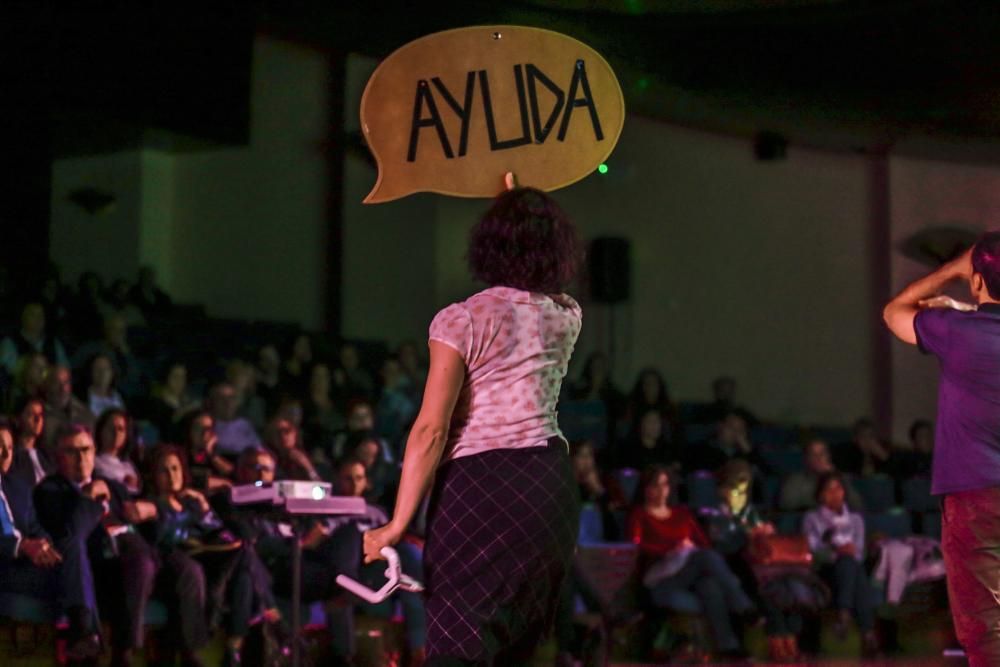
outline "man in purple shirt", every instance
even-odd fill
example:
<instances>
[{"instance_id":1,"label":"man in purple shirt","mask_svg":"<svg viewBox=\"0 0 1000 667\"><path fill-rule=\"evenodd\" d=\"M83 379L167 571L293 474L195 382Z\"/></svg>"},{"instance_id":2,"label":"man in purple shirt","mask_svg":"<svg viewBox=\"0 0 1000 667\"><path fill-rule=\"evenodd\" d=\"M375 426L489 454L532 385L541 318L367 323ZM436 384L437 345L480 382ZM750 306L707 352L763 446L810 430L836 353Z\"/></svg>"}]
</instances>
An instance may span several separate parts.
<instances>
[{"instance_id":1,"label":"man in purple shirt","mask_svg":"<svg viewBox=\"0 0 1000 667\"><path fill-rule=\"evenodd\" d=\"M909 285L884 308L884 321L897 337L940 360L940 376L936 441L932 467L932 492L943 497L942 543L955 630L973 667L1000 665L1000 231L985 233L971 249L929 275ZM962 303L940 293L952 282L967 283L975 304Z\"/></svg>"}]
</instances>

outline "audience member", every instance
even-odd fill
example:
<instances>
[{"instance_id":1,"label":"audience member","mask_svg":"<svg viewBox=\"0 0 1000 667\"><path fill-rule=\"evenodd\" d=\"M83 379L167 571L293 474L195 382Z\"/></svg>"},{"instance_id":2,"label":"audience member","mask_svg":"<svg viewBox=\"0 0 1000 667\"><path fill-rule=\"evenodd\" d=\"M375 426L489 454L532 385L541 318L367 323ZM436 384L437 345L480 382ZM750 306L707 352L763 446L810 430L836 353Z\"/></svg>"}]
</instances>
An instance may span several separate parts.
<instances>
[{"instance_id":1,"label":"audience member","mask_svg":"<svg viewBox=\"0 0 1000 667\"><path fill-rule=\"evenodd\" d=\"M280 417L275 417L269 423L266 430L266 445L277 458L278 474L279 479L306 480L319 481L320 476L305 451L300 440L300 431L290 420Z\"/></svg>"},{"instance_id":2,"label":"audience member","mask_svg":"<svg viewBox=\"0 0 1000 667\"><path fill-rule=\"evenodd\" d=\"M746 654L731 622L730 614L752 617L756 609L735 575L718 552L712 549L706 536L690 511L686 507L669 505L670 489L670 471L662 466L651 466L644 471L640 483L642 500L631 511L628 518L628 532L632 542L638 545L640 554L640 572L652 605L660 604L673 591L680 590L694 592L703 607L717 652L723 657L744 658Z\"/></svg>"},{"instance_id":3,"label":"audience member","mask_svg":"<svg viewBox=\"0 0 1000 667\"><path fill-rule=\"evenodd\" d=\"M84 561L71 552L64 558L37 519L32 498L32 484L8 476L13 459L13 441L11 429L7 424L0 423L0 592L32 596L43 595L52 600L58 600L70 624L66 652L68 663L75 664L97 660L101 648L97 630L97 604L91 570Z\"/></svg>"},{"instance_id":4,"label":"audience member","mask_svg":"<svg viewBox=\"0 0 1000 667\"><path fill-rule=\"evenodd\" d=\"M255 366L257 394L264 400L267 414L272 414L276 408L281 394L281 359L277 346L270 344L265 344L259 348L257 365Z\"/></svg>"},{"instance_id":5,"label":"audience member","mask_svg":"<svg viewBox=\"0 0 1000 667\"><path fill-rule=\"evenodd\" d=\"M385 461L382 452L386 443L371 431L358 431L353 433L348 437L345 448L349 453L348 455L361 461L365 465L368 491L365 497L372 502L385 506L394 506L395 491L398 484L400 475L398 467Z\"/></svg>"},{"instance_id":6,"label":"audience member","mask_svg":"<svg viewBox=\"0 0 1000 667\"><path fill-rule=\"evenodd\" d=\"M217 452L218 439L215 430L215 420L208 411L200 411L191 414L183 421L187 454L189 458L189 470L194 488L211 494L222 489L228 489L231 485L231 478L235 468L234 464Z\"/></svg>"},{"instance_id":7,"label":"audience member","mask_svg":"<svg viewBox=\"0 0 1000 667\"><path fill-rule=\"evenodd\" d=\"M127 280L120 278L113 281L107 291L102 310L106 321L109 315L116 315L120 317L127 327L144 326L146 322L146 318L141 310L131 302L130 291L130 286Z\"/></svg>"},{"instance_id":8,"label":"audience member","mask_svg":"<svg viewBox=\"0 0 1000 667\"><path fill-rule=\"evenodd\" d=\"M73 395L71 370L65 365L55 365L50 368L46 381L46 398L44 418L45 422L43 438L45 451L50 454L54 453L56 436L63 427L69 424L80 424L88 428L93 428L95 421L95 417L86 404Z\"/></svg>"},{"instance_id":9,"label":"audience member","mask_svg":"<svg viewBox=\"0 0 1000 667\"><path fill-rule=\"evenodd\" d=\"M343 343L340 348L338 358L339 364L338 369L339 373L333 375L338 394L342 400L363 399L370 400L374 398L375 383L371 375L363 366L360 354L356 346L350 343Z\"/></svg>"},{"instance_id":10,"label":"audience member","mask_svg":"<svg viewBox=\"0 0 1000 667\"><path fill-rule=\"evenodd\" d=\"M10 394L9 408L24 398L44 398L45 390L45 382L48 372L49 364L44 354L37 352L30 352L21 356L18 361Z\"/></svg>"},{"instance_id":11,"label":"audience member","mask_svg":"<svg viewBox=\"0 0 1000 667\"><path fill-rule=\"evenodd\" d=\"M616 466L635 468L641 470L652 464L680 466L681 455L680 448L670 441L668 431L665 427L662 412L656 408L648 408L635 419L636 429L624 442L619 453L614 457L617 461Z\"/></svg>"},{"instance_id":12,"label":"audience member","mask_svg":"<svg viewBox=\"0 0 1000 667\"><path fill-rule=\"evenodd\" d=\"M601 512L603 528L603 540L614 541L622 538L614 513L625 508L627 504L620 487L612 478L604 479L598 468L595 460L593 442L585 440L570 442L570 461L573 474L579 489L581 502L594 504Z\"/></svg>"},{"instance_id":13,"label":"audience member","mask_svg":"<svg viewBox=\"0 0 1000 667\"><path fill-rule=\"evenodd\" d=\"M214 421L214 428L217 439L217 453L235 458L245 449L260 446L261 442L251 422L245 418L238 415L239 402L235 389L231 383L224 381L212 386L209 395L208 406Z\"/></svg>"},{"instance_id":14,"label":"audience member","mask_svg":"<svg viewBox=\"0 0 1000 667\"><path fill-rule=\"evenodd\" d=\"M73 324L74 338L78 341L94 340L100 336L103 319L101 311L103 287L100 277L94 272L86 271L79 275L76 292L70 304L70 317ZM55 362L68 365L68 360Z\"/></svg>"},{"instance_id":15,"label":"audience member","mask_svg":"<svg viewBox=\"0 0 1000 667\"><path fill-rule=\"evenodd\" d=\"M87 406L93 415L100 416L105 410L114 408L125 409L125 404L123 398L116 388L117 380L112 361L107 355L97 354L87 365L89 382L86 391Z\"/></svg>"},{"instance_id":16,"label":"audience member","mask_svg":"<svg viewBox=\"0 0 1000 667\"><path fill-rule=\"evenodd\" d=\"M767 469L758 450L751 441L746 420L738 412L730 412L722 417L716 424L716 436L705 443L689 443L685 452L685 467L690 470L707 470L716 471L733 458L742 458L759 470Z\"/></svg>"},{"instance_id":17,"label":"audience member","mask_svg":"<svg viewBox=\"0 0 1000 667\"><path fill-rule=\"evenodd\" d=\"M159 383L154 387L152 399L146 407L147 417L158 430L161 440L169 442L183 441L185 435L182 430L182 424L187 416L199 409L199 402L188 394L188 373L187 366L180 362L174 362L167 365L166 370Z\"/></svg>"},{"instance_id":18,"label":"audience member","mask_svg":"<svg viewBox=\"0 0 1000 667\"><path fill-rule=\"evenodd\" d=\"M909 435L911 450L904 456L904 461L899 472L905 478L919 477L930 478L934 447L934 424L926 420L917 420L910 426Z\"/></svg>"},{"instance_id":19,"label":"audience member","mask_svg":"<svg viewBox=\"0 0 1000 667\"><path fill-rule=\"evenodd\" d=\"M804 450L804 469L790 474L784 481L780 490L779 509L786 511L803 511L814 507L818 482L821 477L835 471L826 442L815 438L806 443ZM849 482L845 482L847 502L851 507L861 510L863 506L861 497Z\"/></svg>"},{"instance_id":20,"label":"audience member","mask_svg":"<svg viewBox=\"0 0 1000 667\"><path fill-rule=\"evenodd\" d=\"M64 337L68 330L70 324L69 319L68 296L60 281L58 271L53 268L43 280L37 294L37 302L41 304L44 310L48 330L58 338Z\"/></svg>"},{"instance_id":21,"label":"audience member","mask_svg":"<svg viewBox=\"0 0 1000 667\"><path fill-rule=\"evenodd\" d=\"M32 352L40 353L53 363L67 365L68 359L62 343L55 337L47 333L44 307L39 303L33 302L26 305L22 311L20 331L0 341L0 367L12 378L16 371L18 363L22 356Z\"/></svg>"},{"instance_id":22,"label":"audience member","mask_svg":"<svg viewBox=\"0 0 1000 667\"><path fill-rule=\"evenodd\" d=\"M335 582L336 576L342 573L357 580L361 557L361 534L352 522L315 520L302 538L302 593L304 602L327 601L327 625L330 635L332 654L329 661L335 665L348 664L354 652L353 611L351 600ZM252 544L274 579L274 589L278 594L289 596L292 588L292 530L290 525L282 524L267 514L232 506L230 519L244 541ZM237 464L236 480L238 484L272 483L276 478L276 462L273 454L265 448L249 448L242 453Z\"/></svg>"},{"instance_id":23,"label":"audience member","mask_svg":"<svg viewBox=\"0 0 1000 667\"><path fill-rule=\"evenodd\" d=\"M663 431L666 439L673 442L678 442L681 435L680 428L676 406L671 399L666 383L660 371L652 367L646 367L641 370L629 396L626 407L625 418L629 431L638 431L638 420L649 410L655 410L660 413L663 424Z\"/></svg>"},{"instance_id":24,"label":"audience member","mask_svg":"<svg viewBox=\"0 0 1000 667\"><path fill-rule=\"evenodd\" d=\"M82 426L70 424L57 436L57 472L43 479L34 490L34 502L39 522L51 537L65 564L79 560L81 572L89 565L96 586L101 618L107 619L112 629L112 666L130 665L134 649L143 647L143 621L146 607L154 587L157 563L154 551L143 538L127 529L131 523L142 520L156 510L149 502L128 500L128 491L118 484L94 474L95 446L89 431Z\"/></svg>"},{"instance_id":25,"label":"audience member","mask_svg":"<svg viewBox=\"0 0 1000 667\"><path fill-rule=\"evenodd\" d=\"M95 471L99 476L116 482L124 486L132 496L138 496L142 489L141 478L135 465L131 459L130 421L126 412L116 407L105 411L97 421L95 432L96 448Z\"/></svg>"},{"instance_id":26,"label":"audience member","mask_svg":"<svg viewBox=\"0 0 1000 667\"><path fill-rule=\"evenodd\" d=\"M586 358L580 378L575 382L569 384L567 390L570 400L589 401L600 401L604 406L607 424L607 431L606 442L610 444L616 441L617 433L617 424L624 412L625 404L625 396L614 384L611 379L607 356L601 352L593 352Z\"/></svg>"},{"instance_id":27,"label":"audience member","mask_svg":"<svg viewBox=\"0 0 1000 667\"><path fill-rule=\"evenodd\" d=\"M772 601L762 596L758 580L748 560L748 549L752 539L759 539L775 533L774 526L764 520L750 500L750 491L754 474L752 466L744 459L731 459L717 473L720 502L717 506L700 510L700 515L705 525L707 534L713 547L725 557L727 563L757 606L764 612L771 660L789 661L798 659L799 653L797 635L802 631L802 618L797 614L784 612Z\"/></svg>"},{"instance_id":28,"label":"audience member","mask_svg":"<svg viewBox=\"0 0 1000 667\"><path fill-rule=\"evenodd\" d=\"M733 412L741 417L747 425L751 427L756 426L759 422L755 415L746 408L738 404L736 400L737 388L737 381L731 376L721 376L714 379L712 383L713 401L701 410L699 416L699 422L709 424L720 421Z\"/></svg>"},{"instance_id":29,"label":"audience member","mask_svg":"<svg viewBox=\"0 0 1000 667\"><path fill-rule=\"evenodd\" d=\"M131 301L140 309L146 320L152 323L170 314L173 305L171 299L157 284L155 270L147 265L139 268L137 282L130 292Z\"/></svg>"},{"instance_id":30,"label":"audience member","mask_svg":"<svg viewBox=\"0 0 1000 667\"><path fill-rule=\"evenodd\" d=\"M427 363L420 353L416 344L412 341L405 341L398 346L396 354L403 372L409 381L409 386L412 393L411 398L416 404L420 403L427 376Z\"/></svg>"},{"instance_id":31,"label":"audience member","mask_svg":"<svg viewBox=\"0 0 1000 667\"><path fill-rule=\"evenodd\" d=\"M861 515L851 512L845 499L846 489L843 478L838 472L829 472L819 479L816 495L817 508L804 516L803 531L824 577L830 583L838 616L835 631L840 640L845 637L849 620L853 616L862 634L863 650L864 654L874 654L878 648L874 627L874 611L870 583L864 566L865 552L865 526Z\"/></svg>"},{"instance_id":32,"label":"audience member","mask_svg":"<svg viewBox=\"0 0 1000 667\"><path fill-rule=\"evenodd\" d=\"M113 367L117 389L127 398L142 396L143 386L142 369L138 359L133 354L127 340L128 325L120 314L110 313L103 319L103 335L101 339L88 342L81 346L74 355L74 369L82 368L96 357L106 357ZM95 411L94 415L99 415L99 411Z\"/></svg>"},{"instance_id":33,"label":"audience member","mask_svg":"<svg viewBox=\"0 0 1000 667\"><path fill-rule=\"evenodd\" d=\"M303 422L310 449L318 449L322 451L330 451L337 433L345 427L345 419L334 399L331 373L327 364L319 363L312 367L309 384L309 390L303 413Z\"/></svg>"},{"instance_id":34,"label":"audience member","mask_svg":"<svg viewBox=\"0 0 1000 667\"><path fill-rule=\"evenodd\" d=\"M397 450L416 415L419 405L415 400L415 393L408 375L404 372L398 358L390 355L383 362L381 371L382 389L375 411L376 419L376 432L385 439Z\"/></svg>"},{"instance_id":35,"label":"audience member","mask_svg":"<svg viewBox=\"0 0 1000 667\"><path fill-rule=\"evenodd\" d=\"M44 417L45 412L42 400L38 398L24 398L14 407L15 423L15 445L13 463L9 472L9 477L21 479L33 486L54 470L54 465L43 447Z\"/></svg>"},{"instance_id":36,"label":"audience member","mask_svg":"<svg viewBox=\"0 0 1000 667\"><path fill-rule=\"evenodd\" d=\"M226 367L226 380L233 386L238 406L236 415L243 418L251 423L256 430L263 429L266 419L266 406L264 400L256 395L256 374L252 365L238 359L229 362Z\"/></svg>"},{"instance_id":37,"label":"audience member","mask_svg":"<svg viewBox=\"0 0 1000 667\"><path fill-rule=\"evenodd\" d=\"M299 333L292 340L282 371L282 378L281 382L286 392L299 398L307 396L311 367L313 363L313 355L311 337L305 333Z\"/></svg>"},{"instance_id":38,"label":"audience member","mask_svg":"<svg viewBox=\"0 0 1000 667\"><path fill-rule=\"evenodd\" d=\"M274 622L280 619L270 587L270 577L257 556L252 543L245 544L227 531L204 495L192 488L183 450L173 444L157 445L149 457L156 511L153 540L167 566L178 577L189 577L203 593L203 602L207 607L211 627L225 615L226 653L224 665L239 665L242 646L254 617L263 612ZM204 612L191 607L192 618L180 618L185 649L193 649L205 643Z\"/></svg>"},{"instance_id":39,"label":"audience member","mask_svg":"<svg viewBox=\"0 0 1000 667\"><path fill-rule=\"evenodd\" d=\"M855 423L851 443L846 443L835 452L834 460L839 470L851 474L861 476L869 476L877 474L893 474L899 464L898 457L894 457L891 449L888 444L884 443L878 435L874 422L867 418L861 418Z\"/></svg>"}]
</instances>

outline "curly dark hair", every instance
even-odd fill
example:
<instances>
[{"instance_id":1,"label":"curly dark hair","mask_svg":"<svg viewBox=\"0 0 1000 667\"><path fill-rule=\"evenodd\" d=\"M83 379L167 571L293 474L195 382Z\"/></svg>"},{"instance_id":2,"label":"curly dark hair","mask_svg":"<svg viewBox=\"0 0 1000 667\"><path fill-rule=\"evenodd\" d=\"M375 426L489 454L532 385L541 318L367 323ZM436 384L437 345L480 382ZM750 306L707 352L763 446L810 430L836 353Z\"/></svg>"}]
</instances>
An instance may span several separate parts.
<instances>
[{"instance_id":1,"label":"curly dark hair","mask_svg":"<svg viewBox=\"0 0 1000 667\"><path fill-rule=\"evenodd\" d=\"M518 188L500 194L470 233L468 255L469 266L473 277L492 286L504 286L529 291L545 293L558 293L570 284L575 276L580 262L580 251L575 229L565 212L550 196L534 188Z\"/></svg>"}]
</instances>

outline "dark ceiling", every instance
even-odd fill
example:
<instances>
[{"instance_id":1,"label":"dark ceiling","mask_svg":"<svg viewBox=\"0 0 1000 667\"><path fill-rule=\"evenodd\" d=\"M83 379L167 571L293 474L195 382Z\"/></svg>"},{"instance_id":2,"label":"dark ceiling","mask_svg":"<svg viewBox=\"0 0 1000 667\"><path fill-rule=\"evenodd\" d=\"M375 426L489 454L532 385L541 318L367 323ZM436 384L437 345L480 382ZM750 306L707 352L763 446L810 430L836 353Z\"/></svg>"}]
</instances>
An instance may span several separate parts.
<instances>
[{"instance_id":1,"label":"dark ceiling","mask_svg":"<svg viewBox=\"0 0 1000 667\"><path fill-rule=\"evenodd\" d=\"M271 30L334 49L356 51L380 58L413 38L438 30L475 24L510 23L550 28L581 39L605 55L619 75L630 111L677 124L746 136L763 131L779 132L794 143L838 150L885 150L943 158L1000 161L1000 4L994 0L591 0L526 0L519 2L400 2L335 3L324 0L288 1L265 2L262 21Z\"/></svg>"},{"instance_id":2,"label":"dark ceiling","mask_svg":"<svg viewBox=\"0 0 1000 667\"><path fill-rule=\"evenodd\" d=\"M8 50L1 61L19 77L20 95L6 94L0 108L33 98L53 120L52 144L55 155L160 142L179 149L246 142L249 113L249 88L253 34L262 31L338 53L360 52L380 59L413 38L444 29L481 24L521 24L557 30L582 40L604 54L618 73L630 112L685 126L750 137L762 132L779 133L792 144L840 150L874 150L960 160L1000 162L1000 2L996 0L442 0L437 2L304 0L219 1L199 4L197 11L174 5L84 0L76 3L6 2L0 4L0 41Z\"/></svg>"}]
</instances>

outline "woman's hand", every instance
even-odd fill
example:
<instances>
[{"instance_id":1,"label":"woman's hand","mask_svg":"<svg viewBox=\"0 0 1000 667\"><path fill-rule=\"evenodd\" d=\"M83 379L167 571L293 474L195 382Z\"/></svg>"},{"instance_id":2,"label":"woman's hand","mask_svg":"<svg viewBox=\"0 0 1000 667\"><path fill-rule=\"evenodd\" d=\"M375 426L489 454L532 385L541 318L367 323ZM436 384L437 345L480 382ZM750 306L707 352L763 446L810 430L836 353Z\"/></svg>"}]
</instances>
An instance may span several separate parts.
<instances>
[{"instance_id":1,"label":"woman's hand","mask_svg":"<svg viewBox=\"0 0 1000 667\"><path fill-rule=\"evenodd\" d=\"M383 547L388 546L393 546L399 542L404 532L391 522L385 526L365 532L363 538L364 561L366 564L374 561L384 559L380 552Z\"/></svg>"},{"instance_id":2,"label":"woman's hand","mask_svg":"<svg viewBox=\"0 0 1000 667\"><path fill-rule=\"evenodd\" d=\"M204 513L210 511L210 506L205 496L195 489L189 488L185 488L177 495L181 498L190 498L196 501L199 505L202 512Z\"/></svg>"}]
</instances>

